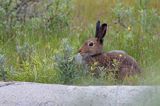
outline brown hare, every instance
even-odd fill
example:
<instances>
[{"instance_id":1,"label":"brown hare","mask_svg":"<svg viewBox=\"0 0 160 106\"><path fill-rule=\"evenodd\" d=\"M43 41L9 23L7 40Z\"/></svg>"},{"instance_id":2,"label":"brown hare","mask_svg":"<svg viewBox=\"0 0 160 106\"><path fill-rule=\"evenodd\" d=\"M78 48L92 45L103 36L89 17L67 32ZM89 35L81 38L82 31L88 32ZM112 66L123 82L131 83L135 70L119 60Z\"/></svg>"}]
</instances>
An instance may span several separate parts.
<instances>
[{"instance_id":1,"label":"brown hare","mask_svg":"<svg viewBox=\"0 0 160 106\"><path fill-rule=\"evenodd\" d=\"M96 30L95 37L93 38L88 39L79 50L79 54L82 58L82 59L85 63L86 64L91 65L95 63L96 63L96 67L97 66L105 67L107 69L111 69L111 70L117 67L117 78L122 80L126 79L124 78L130 76L137 74L138 73L140 73L140 69L137 63L134 58L130 56L126 53L123 51L118 50L114 50L109 52L103 52L103 39L106 33L107 29L107 25L106 23L100 24L100 22L99 20L96 24ZM117 64L115 65L115 60ZM95 74L99 74L97 73L95 72Z\"/></svg>"}]
</instances>

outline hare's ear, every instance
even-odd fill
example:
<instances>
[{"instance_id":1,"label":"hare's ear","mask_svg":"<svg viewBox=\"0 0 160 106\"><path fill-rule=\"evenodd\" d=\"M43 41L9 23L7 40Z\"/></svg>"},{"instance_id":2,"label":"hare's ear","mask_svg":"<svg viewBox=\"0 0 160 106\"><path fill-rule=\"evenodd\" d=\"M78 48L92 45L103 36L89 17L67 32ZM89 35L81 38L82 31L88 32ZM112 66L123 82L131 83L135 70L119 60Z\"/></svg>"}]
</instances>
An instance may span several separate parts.
<instances>
[{"instance_id":1,"label":"hare's ear","mask_svg":"<svg viewBox=\"0 0 160 106\"><path fill-rule=\"evenodd\" d=\"M107 25L108 24L104 23L100 26L100 22L97 22L96 29L96 37L98 41L100 41L101 44L103 44L103 39L106 33L107 29Z\"/></svg>"},{"instance_id":2,"label":"hare's ear","mask_svg":"<svg viewBox=\"0 0 160 106\"><path fill-rule=\"evenodd\" d=\"M98 38L100 31L100 21L98 20L96 24L96 28L95 37Z\"/></svg>"},{"instance_id":3,"label":"hare's ear","mask_svg":"<svg viewBox=\"0 0 160 106\"><path fill-rule=\"evenodd\" d=\"M103 39L106 33L107 29L107 24L105 23L101 25L99 37L101 39Z\"/></svg>"}]
</instances>

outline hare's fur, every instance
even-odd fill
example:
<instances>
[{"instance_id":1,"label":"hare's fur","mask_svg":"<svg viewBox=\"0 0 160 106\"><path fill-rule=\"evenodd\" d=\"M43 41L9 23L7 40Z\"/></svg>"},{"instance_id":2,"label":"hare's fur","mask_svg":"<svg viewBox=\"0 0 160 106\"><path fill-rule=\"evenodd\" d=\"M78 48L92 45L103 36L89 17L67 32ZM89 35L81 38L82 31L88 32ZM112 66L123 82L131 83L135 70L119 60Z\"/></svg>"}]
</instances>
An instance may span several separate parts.
<instances>
[{"instance_id":1,"label":"hare's fur","mask_svg":"<svg viewBox=\"0 0 160 106\"><path fill-rule=\"evenodd\" d=\"M133 57L129 56L126 52L119 50L115 50L108 52L103 52L103 39L106 33L107 29L107 24L103 23L105 24L100 25L100 21L98 21L96 25L96 34L94 38L91 38L86 41L80 49L79 52L81 55L86 64L91 65L95 63L96 61L97 65L98 66L102 66L108 69L111 69L118 68L118 78L123 80L126 77L134 75L138 73L140 73L140 69L137 62L136 61ZM115 65L115 60L117 64Z\"/></svg>"}]
</instances>

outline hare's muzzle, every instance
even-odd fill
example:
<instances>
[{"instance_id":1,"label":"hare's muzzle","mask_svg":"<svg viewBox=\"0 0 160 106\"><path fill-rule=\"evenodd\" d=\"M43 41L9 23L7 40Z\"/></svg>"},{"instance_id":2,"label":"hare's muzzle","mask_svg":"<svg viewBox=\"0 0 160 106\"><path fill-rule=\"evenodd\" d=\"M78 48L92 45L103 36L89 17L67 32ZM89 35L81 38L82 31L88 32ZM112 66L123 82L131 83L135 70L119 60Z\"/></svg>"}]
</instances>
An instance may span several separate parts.
<instances>
[{"instance_id":1,"label":"hare's muzzle","mask_svg":"<svg viewBox=\"0 0 160 106\"><path fill-rule=\"evenodd\" d=\"M81 47L78 51L78 54L82 56L83 56L84 52L83 54L83 51Z\"/></svg>"}]
</instances>

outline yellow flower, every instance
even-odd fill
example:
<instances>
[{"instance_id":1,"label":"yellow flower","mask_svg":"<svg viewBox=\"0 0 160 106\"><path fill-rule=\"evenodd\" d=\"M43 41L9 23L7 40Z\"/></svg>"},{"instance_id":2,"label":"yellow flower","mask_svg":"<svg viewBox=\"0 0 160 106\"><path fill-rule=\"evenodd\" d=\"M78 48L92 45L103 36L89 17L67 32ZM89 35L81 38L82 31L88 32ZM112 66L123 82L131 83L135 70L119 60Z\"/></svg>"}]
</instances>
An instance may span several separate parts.
<instances>
[{"instance_id":1,"label":"yellow flower","mask_svg":"<svg viewBox=\"0 0 160 106\"><path fill-rule=\"evenodd\" d=\"M131 31L131 27L129 25L127 29L129 30L127 31Z\"/></svg>"},{"instance_id":2,"label":"yellow flower","mask_svg":"<svg viewBox=\"0 0 160 106\"><path fill-rule=\"evenodd\" d=\"M94 66L98 65L98 62L94 62Z\"/></svg>"},{"instance_id":3,"label":"yellow flower","mask_svg":"<svg viewBox=\"0 0 160 106\"><path fill-rule=\"evenodd\" d=\"M119 54L119 57L122 57L122 54Z\"/></svg>"},{"instance_id":4,"label":"yellow flower","mask_svg":"<svg viewBox=\"0 0 160 106\"><path fill-rule=\"evenodd\" d=\"M95 68L91 66L90 69L91 67L91 71L94 71Z\"/></svg>"}]
</instances>

